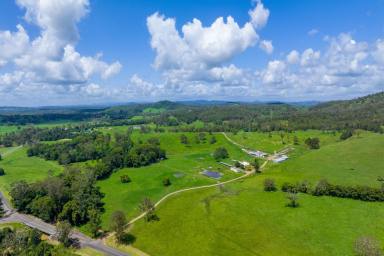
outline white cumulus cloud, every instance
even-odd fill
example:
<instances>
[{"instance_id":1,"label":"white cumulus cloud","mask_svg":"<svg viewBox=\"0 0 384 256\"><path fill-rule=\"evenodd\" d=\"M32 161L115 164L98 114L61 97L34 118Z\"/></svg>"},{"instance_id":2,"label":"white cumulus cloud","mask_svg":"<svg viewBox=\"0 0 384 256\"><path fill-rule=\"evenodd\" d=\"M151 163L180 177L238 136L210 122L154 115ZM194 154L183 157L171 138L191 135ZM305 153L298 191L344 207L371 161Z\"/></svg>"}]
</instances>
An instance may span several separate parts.
<instances>
[{"instance_id":1,"label":"white cumulus cloud","mask_svg":"<svg viewBox=\"0 0 384 256\"><path fill-rule=\"evenodd\" d=\"M24 90L27 95L30 90L47 90L47 86L53 86L58 87L52 91L61 92L63 87L69 87L63 93L72 92L77 86L73 86L77 84L85 87L84 92L94 92L90 94L96 95L96 85L89 82L95 76L106 79L118 73L121 68L121 63L115 62L110 64L101 60L101 53L94 56L82 56L76 49L76 45L79 39L79 33L77 27L78 22L89 13L89 0L17 0L17 5L25 11L25 20L39 28L40 32L38 36L32 39L21 25L17 26L18 31L14 32L6 31L0 31L0 67L10 65L8 69L7 73L0 73L0 87L12 86L14 91L20 93ZM12 85L8 85L11 78L17 78L12 80Z\"/></svg>"}]
</instances>

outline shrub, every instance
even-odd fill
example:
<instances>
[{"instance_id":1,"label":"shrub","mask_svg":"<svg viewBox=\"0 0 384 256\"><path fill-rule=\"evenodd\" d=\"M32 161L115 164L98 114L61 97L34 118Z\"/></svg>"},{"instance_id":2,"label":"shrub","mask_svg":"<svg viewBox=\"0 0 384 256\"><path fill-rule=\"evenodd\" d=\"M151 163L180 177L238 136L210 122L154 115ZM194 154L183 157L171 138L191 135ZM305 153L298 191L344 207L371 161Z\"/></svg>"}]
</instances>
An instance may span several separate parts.
<instances>
[{"instance_id":1,"label":"shrub","mask_svg":"<svg viewBox=\"0 0 384 256\"><path fill-rule=\"evenodd\" d=\"M4 169L0 167L0 176L6 175L5 174L5 170Z\"/></svg>"},{"instance_id":2,"label":"shrub","mask_svg":"<svg viewBox=\"0 0 384 256\"><path fill-rule=\"evenodd\" d=\"M317 196L326 195L328 194L329 187L330 185L327 180L323 179L318 182L313 191L313 195Z\"/></svg>"},{"instance_id":3,"label":"shrub","mask_svg":"<svg viewBox=\"0 0 384 256\"><path fill-rule=\"evenodd\" d=\"M308 138L305 140L305 144L311 149L319 149L320 147L320 142L319 138Z\"/></svg>"},{"instance_id":4,"label":"shrub","mask_svg":"<svg viewBox=\"0 0 384 256\"><path fill-rule=\"evenodd\" d=\"M284 192L290 192L290 193L298 191L297 190L297 189L295 185L287 182L286 182L282 184L281 190Z\"/></svg>"},{"instance_id":5,"label":"shrub","mask_svg":"<svg viewBox=\"0 0 384 256\"><path fill-rule=\"evenodd\" d=\"M347 130L343 132L340 137L340 140L345 140L353 136L353 131L351 130Z\"/></svg>"},{"instance_id":6,"label":"shrub","mask_svg":"<svg viewBox=\"0 0 384 256\"><path fill-rule=\"evenodd\" d=\"M289 201L287 205L289 207L295 208L299 206L297 193L293 192L289 192L287 195L287 198Z\"/></svg>"},{"instance_id":7,"label":"shrub","mask_svg":"<svg viewBox=\"0 0 384 256\"><path fill-rule=\"evenodd\" d=\"M275 183L273 179L265 179L264 182L264 191L276 191L277 189L275 185Z\"/></svg>"},{"instance_id":8,"label":"shrub","mask_svg":"<svg viewBox=\"0 0 384 256\"><path fill-rule=\"evenodd\" d=\"M309 193L311 189L310 183L308 181L304 180L304 181L297 183L296 187L297 191L298 192L305 193Z\"/></svg>"},{"instance_id":9,"label":"shrub","mask_svg":"<svg viewBox=\"0 0 384 256\"><path fill-rule=\"evenodd\" d=\"M120 176L121 183L127 183L131 182L131 180L129 176L127 175L124 175Z\"/></svg>"},{"instance_id":10,"label":"shrub","mask_svg":"<svg viewBox=\"0 0 384 256\"><path fill-rule=\"evenodd\" d=\"M171 185L171 182L169 178L165 178L164 180L163 178L163 185L166 186L166 187Z\"/></svg>"}]
</instances>

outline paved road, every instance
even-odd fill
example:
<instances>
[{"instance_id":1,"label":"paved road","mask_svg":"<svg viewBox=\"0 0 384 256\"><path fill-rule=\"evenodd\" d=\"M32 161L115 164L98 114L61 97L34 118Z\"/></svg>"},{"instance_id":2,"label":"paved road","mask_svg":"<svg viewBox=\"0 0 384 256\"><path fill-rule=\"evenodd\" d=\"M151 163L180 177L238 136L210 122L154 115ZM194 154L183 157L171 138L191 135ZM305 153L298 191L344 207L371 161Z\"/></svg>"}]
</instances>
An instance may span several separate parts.
<instances>
[{"instance_id":1,"label":"paved road","mask_svg":"<svg viewBox=\"0 0 384 256\"><path fill-rule=\"evenodd\" d=\"M9 223L22 223L27 226L37 229L44 233L52 236L56 234L56 227L53 225L45 222L40 219L33 216L19 213L14 210L11 205L0 191L0 199L2 200L4 208L6 212L5 217L0 219L0 224ZM77 239L82 247L89 247L94 249L107 255L116 256L130 256L130 254L125 253L115 249L106 245L99 239L93 239L78 231L74 231L72 234L72 238Z\"/></svg>"}]
</instances>

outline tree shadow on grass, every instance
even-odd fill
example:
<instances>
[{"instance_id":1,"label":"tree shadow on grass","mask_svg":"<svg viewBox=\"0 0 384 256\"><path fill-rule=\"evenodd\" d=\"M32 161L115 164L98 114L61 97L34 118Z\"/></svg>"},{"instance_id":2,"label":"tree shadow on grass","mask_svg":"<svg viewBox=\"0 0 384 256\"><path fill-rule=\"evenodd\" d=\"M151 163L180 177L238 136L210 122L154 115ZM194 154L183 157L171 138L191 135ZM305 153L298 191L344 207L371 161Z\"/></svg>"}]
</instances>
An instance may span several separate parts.
<instances>
[{"instance_id":1,"label":"tree shadow on grass","mask_svg":"<svg viewBox=\"0 0 384 256\"><path fill-rule=\"evenodd\" d=\"M124 233L126 234L123 234L120 242L125 245L129 245L135 242L136 241L136 237L133 235L129 233Z\"/></svg>"}]
</instances>

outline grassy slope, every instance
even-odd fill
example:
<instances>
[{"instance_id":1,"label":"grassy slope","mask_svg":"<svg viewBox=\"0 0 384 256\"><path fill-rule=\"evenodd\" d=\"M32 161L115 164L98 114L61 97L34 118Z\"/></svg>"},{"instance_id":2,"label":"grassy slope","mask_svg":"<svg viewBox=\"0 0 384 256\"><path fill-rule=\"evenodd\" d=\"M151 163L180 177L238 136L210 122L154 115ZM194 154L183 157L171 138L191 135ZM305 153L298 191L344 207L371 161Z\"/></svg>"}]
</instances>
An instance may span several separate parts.
<instances>
[{"instance_id":1,"label":"grassy slope","mask_svg":"<svg viewBox=\"0 0 384 256\"><path fill-rule=\"evenodd\" d=\"M2 161L0 161L0 166L5 169L6 175L0 177L0 190L7 192L10 188L10 185L14 182L23 179L30 182L42 179L48 175L48 170L52 170L54 174L55 173L59 173L62 169L56 162L46 161L40 158L34 157L27 157L26 152L26 148L20 148L7 155L6 155Z\"/></svg>"},{"instance_id":2,"label":"grassy slope","mask_svg":"<svg viewBox=\"0 0 384 256\"><path fill-rule=\"evenodd\" d=\"M372 235L379 238L384 236L382 227L384 223L382 216L384 212L383 204L377 203L366 203L357 201L323 197L319 198L310 196L300 195L301 208L293 209L285 207L286 202L285 195L280 192L265 193L252 179L232 187L239 195L221 194L215 189L211 189L200 192L190 192L171 199L158 210L160 221L149 223L141 221L135 225L132 232L136 239L134 246L146 251L151 255L322 255L353 255L353 243L356 238L363 235ZM211 198L209 209L204 202L207 198Z\"/></svg>"},{"instance_id":3,"label":"grassy slope","mask_svg":"<svg viewBox=\"0 0 384 256\"><path fill-rule=\"evenodd\" d=\"M232 192L221 193L216 189L191 192L172 198L158 209L160 221L147 224L142 220L134 226L132 232L136 237L135 246L152 255L220 255L353 255L353 245L356 238L366 234L380 239L384 236L382 214L384 214L384 203L371 203L352 200L327 197L316 197L299 194L301 207L294 209L285 207L286 201L285 194L281 192L270 193L262 191L262 183L265 177L272 177L281 182L285 180L297 181L303 178L314 180L325 177L334 182L346 184L365 184L376 185L377 176L382 175L381 171L384 164L383 154L384 136L375 134L364 134L362 138L353 138L347 141L327 145L316 151L306 151L302 148L298 147L292 158L281 166L276 165L262 175L253 177L243 182L230 185ZM352 175L350 168L355 169Z\"/></svg>"},{"instance_id":4,"label":"grassy slope","mask_svg":"<svg viewBox=\"0 0 384 256\"><path fill-rule=\"evenodd\" d=\"M137 214L137 207L140 201L145 197L149 197L155 201L159 199L167 193L183 188L206 184L211 184L217 181L201 175L199 172L204 168L212 167L212 170L217 170L224 173L222 180L233 178L236 175L223 166L215 162L211 154L218 146L225 146L228 150L231 158L240 159L247 159L248 157L239 149L231 144L229 144L221 134L216 134L217 143L213 144L206 143L198 144L194 143L194 135L185 133L189 137L190 145L188 146L181 144L179 138L180 134L174 133L142 134L135 132L134 139L144 140L149 137L158 137L161 141L161 145L167 152L168 159L156 164L150 166L139 168L126 168L115 173L109 178L98 183L102 192L106 194L104 199L106 212L103 216L103 223L104 227L108 227L108 223L112 212L116 210L123 210L130 218ZM124 184L120 183L120 176L126 174L132 179L132 183ZM163 187L162 180L167 177L170 178L172 183L171 187ZM174 177L178 173L184 174L182 177ZM211 136L207 135L207 142Z\"/></svg>"},{"instance_id":5,"label":"grassy slope","mask_svg":"<svg viewBox=\"0 0 384 256\"><path fill-rule=\"evenodd\" d=\"M324 145L335 142L339 137L339 133L332 134L319 131L311 130L306 131L297 131L290 133L270 132L272 133L248 132L240 132L235 135L231 133L227 133L227 136L233 140L241 145L248 147L252 149L256 149L271 153L278 151L288 146L293 144L293 139L296 135L300 143L303 143L306 138L311 137L318 137L320 140L322 145ZM281 134L285 135L284 136L282 141Z\"/></svg>"},{"instance_id":6,"label":"grassy slope","mask_svg":"<svg viewBox=\"0 0 384 256\"><path fill-rule=\"evenodd\" d=\"M364 185L375 186L379 185L376 178L383 175L384 163L384 135L365 133L362 138L354 137L348 140L325 146L319 150L311 151L287 161L280 165L276 165L272 168L271 172L275 175L297 181L305 179L312 181L317 181L323 177L334 183L340 184L353 185L357 184Z\"/></svg>"}]
</instances>

